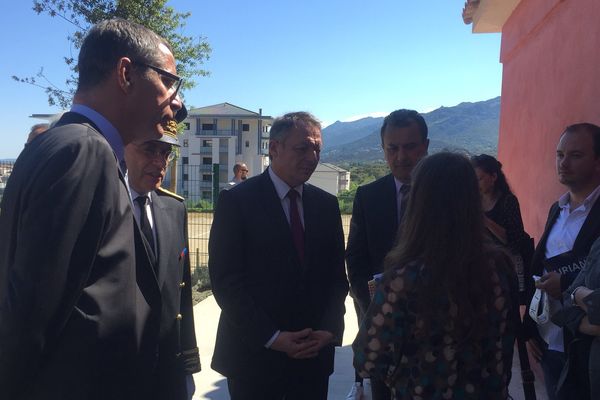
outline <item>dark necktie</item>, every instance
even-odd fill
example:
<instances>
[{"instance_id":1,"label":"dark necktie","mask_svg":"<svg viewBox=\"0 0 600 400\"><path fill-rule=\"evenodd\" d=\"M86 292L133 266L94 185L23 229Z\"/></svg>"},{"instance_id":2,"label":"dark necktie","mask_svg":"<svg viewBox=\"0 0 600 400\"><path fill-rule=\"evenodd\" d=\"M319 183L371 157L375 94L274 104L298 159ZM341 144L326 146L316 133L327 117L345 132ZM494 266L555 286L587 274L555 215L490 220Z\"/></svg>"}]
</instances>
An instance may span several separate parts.
<instances>
[{"instance_id":1,"label":"dark necktie","mask_svg":"<svg viewBox=\"0 0 600 400\"><path fill-rule=\"evenodd\" d=\"M399 226L402 220L402 219L407 207L409 197L410 185L408 184L403 184L400 189L399 192L402 196L399 202L398 219L398 224Z\"/></svg>"},{"instance_id":2,"label":"dark necktie","mask_svg":"<svg viewBox=\"0 0 600 400\"><path fill-rule=\"evenodd\" d=\"M290 226L293 240L298 254L301 262L303 262L304 256L304 231L300 217L297 204L297 199L299 195L297 191L293 189L290 189L287 195L290 203L289 209L290 221Z\"/></svg>"},{"instance_id":3,"label":"dark necktie","mask_svg":"<svg viewBox=\"0 0 600 400\"><path fill-rule=\"evenodd\" d=\"M138 203L140 210L140 228L149 245L151 253L153 257L155 256L154 249L154 239L148 216L146 210L146 205L148 201L148 196L139 196L134 200Z\"/></svg>"}]
</instances>

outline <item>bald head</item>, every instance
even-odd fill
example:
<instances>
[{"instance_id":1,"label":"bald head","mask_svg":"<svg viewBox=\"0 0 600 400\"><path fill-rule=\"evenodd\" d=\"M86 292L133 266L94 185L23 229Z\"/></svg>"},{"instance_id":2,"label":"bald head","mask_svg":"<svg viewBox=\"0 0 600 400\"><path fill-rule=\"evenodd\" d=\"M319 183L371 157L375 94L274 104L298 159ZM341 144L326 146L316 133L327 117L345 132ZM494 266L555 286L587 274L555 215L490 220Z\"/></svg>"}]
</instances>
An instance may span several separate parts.
<instances>
[{"instance_id":1,"label":"bald head","mask_svg":"<svg viewBox=\"0 0 600 400\"><path fill-rule=\"evenodd\" d=\"M249 171L245 163L236 163L233 168L234 176L234 180L246 180Z\"/></svg>"}]
</instances>

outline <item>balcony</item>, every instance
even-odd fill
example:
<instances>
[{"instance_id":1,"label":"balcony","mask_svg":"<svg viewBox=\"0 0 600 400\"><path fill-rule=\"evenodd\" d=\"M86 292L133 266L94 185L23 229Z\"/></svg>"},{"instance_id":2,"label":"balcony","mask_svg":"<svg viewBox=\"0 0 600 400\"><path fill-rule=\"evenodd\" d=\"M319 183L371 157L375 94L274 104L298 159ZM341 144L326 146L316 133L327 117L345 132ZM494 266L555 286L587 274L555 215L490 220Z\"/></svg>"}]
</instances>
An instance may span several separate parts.
<instances>
[{"instance_id":1,"label":"balcony","mask_svg":"<svg viewBox=\"0 0 600 400\"><path fill-rule=\"evenodd\" d=\"M221 137L233 137L237 134L229 129L226 130L200 130L195 132L195 136L212 137L218 136Z\"/></svg>"}]
</instances>

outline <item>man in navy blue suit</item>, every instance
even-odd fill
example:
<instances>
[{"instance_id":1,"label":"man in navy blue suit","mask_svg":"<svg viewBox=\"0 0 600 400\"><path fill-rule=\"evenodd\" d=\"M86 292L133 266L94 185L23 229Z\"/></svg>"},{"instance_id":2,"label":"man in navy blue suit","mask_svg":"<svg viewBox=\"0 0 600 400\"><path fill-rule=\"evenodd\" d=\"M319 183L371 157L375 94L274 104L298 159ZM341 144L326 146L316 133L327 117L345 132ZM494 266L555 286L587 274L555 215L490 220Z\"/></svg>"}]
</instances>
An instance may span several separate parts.
<instances>
[{"instance_id":1,"label":"man in navy blue suit","mask_svg":"<svg viewBox=\"0 0 600 400\"><path fill-rule=\"evenodd\" d=\"M168 163L173 157L173 146L180 147L176 131L167 130L160 139L138 143L133 142L125 147L125 157L128 169L127 179L129 184L135 218L141 229L148 252L152 256L153 266L160 290L162 304L157 368L153 381L153 398L158 399L183 400L191 399L194 389L192 374L200 371L200 364L194 326L187 221L187 212L184 202L184 198L161 187ZM184 106L176 115L176 121L181 122L187 114Z\"/></svg>"},{"instance_id":2,"label":"man in navy blue suit","mask_svg":"<svg viewBox=\"0 0 600 400\"><path fill-rule=\"evenodd\" d=\"M380 133L385 159L390 170L389 174L373 182L358 188L354 199L353 210L346 252L346 258L350 288L358 318L360 323L370 303L368 283L377 274L383 272L383 261L386 254L393 246L405 207L409 189L411 173L418 161L426 155L429 143L427 126L422 116L417 111L401 109L390 113L384 120ZM391 393L382 381L372 380L371 385L374 400L390 400ZM360 376L356 375L356 383L348 397L359 399L362 391Z\"/></svg>"},{"instance_id":3,"label":"man in navy blue suit","mask_svg":"<svg viewBox=\"0 0 600 400\"><path fill-rule=\"evenodd\" d=\"M178 91L182 80L176 74L176 63L169 44L153 32L138 24L120 19L111 19L97 24L88 31L78 57L78 85L70 112L65 113L55 126L28 144L18 158L2 199L0 218L0 399L115 399L150 398L152 377L155 373L162 306L159 287L131 209L131 202L125 179L124 144L161 138L164 125L182 106Z\"/></svg>"},{"instance_id":4,"label":"man in navy blue suit","mask_svg":"<svg viewBox=\"0 0 600 400\"><path fill-rule=\"evenodd\" d=\"M344 302L348 289L344 266L344 245L340 213L336 197L306 183L316 167L321 149L321 124L309 113L297 112L276 119L271 127L269 150L271 164L265 172L249 179L220 194L214 216L209 243L209 269L213 291L221 312L212 368L226 376L232 400L327 400L329 374L333 373L334 345L341 345L344 323Z\"/></svg>"}]
</instances>

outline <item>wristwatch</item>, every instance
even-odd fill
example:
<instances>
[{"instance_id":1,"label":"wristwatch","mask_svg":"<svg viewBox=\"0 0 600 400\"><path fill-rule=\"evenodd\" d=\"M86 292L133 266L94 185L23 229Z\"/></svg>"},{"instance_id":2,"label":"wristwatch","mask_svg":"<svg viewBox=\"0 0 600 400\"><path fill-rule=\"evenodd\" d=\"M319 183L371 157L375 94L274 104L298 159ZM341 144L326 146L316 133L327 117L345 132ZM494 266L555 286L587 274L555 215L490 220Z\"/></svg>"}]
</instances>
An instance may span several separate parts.
<instances>
[{"instance_id":1,"label":"wristwatch","mask_svg":"<svg viewBox=\"0 0 600 400\"><path fill-rule=\"evenodd\" d=\"M576 292L583 286L578 286L571 292L570 296L572 304L577 306L576 297L575 298Z\"/></svg>"}]
</instances>

